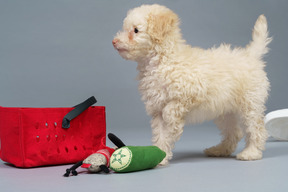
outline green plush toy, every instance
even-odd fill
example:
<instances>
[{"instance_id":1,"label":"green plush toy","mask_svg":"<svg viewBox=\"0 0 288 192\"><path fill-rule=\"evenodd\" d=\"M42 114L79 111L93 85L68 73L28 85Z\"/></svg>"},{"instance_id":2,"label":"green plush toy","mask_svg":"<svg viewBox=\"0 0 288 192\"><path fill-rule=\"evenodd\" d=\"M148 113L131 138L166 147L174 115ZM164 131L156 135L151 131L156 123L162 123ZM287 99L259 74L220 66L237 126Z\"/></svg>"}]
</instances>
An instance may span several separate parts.
<instances>
[{"instance_id":1,"label":"green plush toy","mask_svg":"<svg viewBox=\"0 0 288 192\"><path fill-rule=\"evenodd\" d=\"M114 135L110 133L109 132L108 137L118 148L111 156L110 161L110 169L116 172L123 173L138 171L149 169L156 167L165 157L166 155L167 154L156 146L125 146L125 145L119 138Z\"/></svg>"}]
</instances>

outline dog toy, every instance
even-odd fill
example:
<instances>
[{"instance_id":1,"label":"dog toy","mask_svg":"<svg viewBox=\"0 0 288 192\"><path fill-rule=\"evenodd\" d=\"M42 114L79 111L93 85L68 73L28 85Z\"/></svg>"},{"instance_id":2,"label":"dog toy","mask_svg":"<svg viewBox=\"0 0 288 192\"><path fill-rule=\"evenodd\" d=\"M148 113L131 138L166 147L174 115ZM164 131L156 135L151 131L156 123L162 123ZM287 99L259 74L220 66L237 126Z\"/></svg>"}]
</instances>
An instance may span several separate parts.
<instances>
[{"instance_id":1,"label":"dog toy","mask_svg":"<svg viewBox=\"0 0 288 192\"><path fill-rule=\"evenodd\" d=\"M108 137L119 149L115 149L105 146L102 141L102 149L99 150L86 158L86 159L75 164L70 168L66 170L65 177L69 177L71 173L75 176L79 174L76 170L78 167L87 168L89 172L94 172L94 173L102 171L106 173L110 173L108 168L110 164L110 169L116 172L123 173L131 172L149 169L156 167L165 157L166 153L157 147L155 146L126 146L118 137L109 132Z\"/></svg>"},{"instance_id":2,"label":"dog toy","mask_svg":"<svg viewBox=\"0 0 288 192\"><path fill-rule=\"evenodd\" d=\"M112 134L108 134L108 138L119 148L115 150L110 159L110 169L116 172L123 173L138 171L149 169L156 167L165 157L166 153L157 147L155 146L125 146L123 142L116 137L116 136Z\"/></svg>"},{"instance_id":3,"label":"dog toy","mask_svg":"<svg viewBox=\"0 0 288 192\"><path fill-rule=\"evenodd\" d=\"M104 171L102 172L109 173L109 169L108 168L111 155L115 150L115 149L105 146L103 141L102 139L102 144L101 149L87 157L85 160L81 161L78 162L68 169L66 169L66 173L64 175L65 177L69 177L71 172L74 176L78 175L78 173L76 170L78 167L87 168L89 172L90 172L94 173Z\"/></svg>"}]
</instances>

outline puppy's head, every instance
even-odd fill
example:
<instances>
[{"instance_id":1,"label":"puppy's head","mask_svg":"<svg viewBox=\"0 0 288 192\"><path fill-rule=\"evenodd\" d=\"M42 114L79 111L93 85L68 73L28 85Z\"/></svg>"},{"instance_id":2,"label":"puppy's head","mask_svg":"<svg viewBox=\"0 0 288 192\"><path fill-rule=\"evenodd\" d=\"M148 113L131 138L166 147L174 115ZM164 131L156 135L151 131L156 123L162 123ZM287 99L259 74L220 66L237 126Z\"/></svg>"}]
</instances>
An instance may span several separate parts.
<instances>
[{"instance_id":1,"label":"puppy's head","mask_svg":"<svg viewBox=\"0 0 288 192\"><path fill-rule=\"evenodd\" d=\"M160 49L161 45L168 42L174 41L179 37L180 31L178 26L179 22L178 16L169 9L163 6L155 4L153 5L143 5L139 7L133 9L128 12L127 16L124 20L123 25L123 30L117 33L116 37L112 41L113 45L122 57L129 60L133 60L137 61L146 58L150 54Z\"/></svg>"}]
</instances>

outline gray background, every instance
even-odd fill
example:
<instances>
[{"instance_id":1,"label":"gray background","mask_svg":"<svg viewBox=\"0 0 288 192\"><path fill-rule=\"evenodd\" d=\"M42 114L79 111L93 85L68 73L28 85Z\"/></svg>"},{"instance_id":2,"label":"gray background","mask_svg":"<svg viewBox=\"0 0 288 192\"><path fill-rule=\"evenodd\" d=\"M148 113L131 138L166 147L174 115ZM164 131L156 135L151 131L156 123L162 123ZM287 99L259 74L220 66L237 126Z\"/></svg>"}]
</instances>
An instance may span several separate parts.
<instances>
[{"instance_id":1,"label":"gray background","mask_svg":"<svg viewBox=\"0 0 288 192\"><path fill-rule=\"evenodd\" d=\"M261 0L243 0L239 1L219 0L215 1L201 0L162 1L106 0L51 0L47 1L31 0L12 0L6 1L0 0L0 106L44 107L71 106L93 95L98 99L98 105L103 105L107 107L107 123L108 129L142 127L149 127L150 118L146 115L144 107L137 89L137 82L135 78L137 74L136 63L122 59L114 49L111 42L116 32L122 28L122 22L128 10L144 3L156 3L163 4L172 9L178 14L182 22L181 26L184 38L192 45L207 48L226 42L236 46L245 46L251 39L251 32L257 17L261 14L265 14L268 20L270 34L274 38L270 46L271 50L265 58L267 65L266 69L272 86L269 99L267 103L267 112L287 107L288 90L287 86L288 78L287 72L288 66L288 40L287 36L288 26L288 1L280 0L267 1Z\"/></svg>"},{"instance_id":2,"label":"gray background","mask_svg":"<svg viewBox=\"0 0 288 192\"><path fill-rule=\"evenodd\" d=\"M288 40L287 36L288 26L288 1L282 0L218 0L212 1L204 0L146 1L124 0L8 0L0 0L0 105L10 107L65 107L72 106L93 95L98 99L98 105L106 105L107 121L107 131L117 133L127 144L144 145L150 144L151 133L149 124L150 118L146 115L144 107L137 89L136 72L136 63L122 59L114 49L111 42L116 32L122 28L122 22L128 10L144 3L157 3L165 5L175 11L180 17L182 22L181 27L184 37L190 45L206 48L219 45L224 42L237 46L245 46L251 39L251 32L257 17L261 14L265 14L268 20L269 30L273 40L270 46L271 50L265 58L267 62L266 70L271 83L271 90L269 99L267 103L267 112L287 107L288 91L287 85L288 79L287 71L288 67ZM107 176L86 174L66 180L61 177L67 166L51 167L32 169L16 169L5 164L0 163L0 186L9 191L64 191L79 191L85 188L92 190L110 191L125 187L129 190L147 191L146 181L152 191L174 190L183 191L193 190L198 191L259 191L280 191L287 188L287 143L270 141L267 145L267 150L262 161L250 162L243 162L237 161L232 158L208 158L203 155L202 150L218 142L220 138L217 129L210 123L201 125L187 126L183 136L176 146L174 159L168 168L160 168L155 170L121 175L113 174ZM97 184L108 183L105 187ZM241 147L238 151L242 149L244 145L242 140ZM175 185L173 181L177 181L179 185Z\"/></svg>"}]
</instances>

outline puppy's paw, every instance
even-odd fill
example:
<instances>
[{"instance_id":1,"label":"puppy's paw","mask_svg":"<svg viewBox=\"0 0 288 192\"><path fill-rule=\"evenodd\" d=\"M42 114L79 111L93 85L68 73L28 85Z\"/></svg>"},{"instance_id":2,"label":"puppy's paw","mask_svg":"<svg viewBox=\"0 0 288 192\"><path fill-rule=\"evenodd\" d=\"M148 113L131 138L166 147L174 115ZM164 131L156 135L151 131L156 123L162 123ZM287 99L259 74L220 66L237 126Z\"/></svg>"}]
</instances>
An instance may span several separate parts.
<instances>
[{"instance_id":1,"label":"puppy's paw","mask_svg":"<svg viewBox=\"0 0 288 192\"><path fill-rule=\"evenodd\" d=\"M210 148L204 150L204 152L207 156L214 157L226 157L230 156L232 152L230 151L232 150L227 149L227 148L220 145L216 146L214 146Z\"/></svg>"},{"instance_id":2,"label":"puppy's paw","mask_svg":"<svg viewBox=\"0 0 288 192\"><path fill-rule=\"evenodd\" d=\"M238 154L237 153L236 159L246 161L257 160L262 159L262 152L260 150L256 149L244 149L243 151Z\"/></svg>"},{"instance_id":3,"label":"puppy's paw","mask_svg":"<svg viewBox=\"0 0 288 192\"><path fill-rule=\"evenodd\" d=\"M161 166L166 166L170 163L169 162L168 158L164 158L159 164Z\"/></svg>"}]
</instances>

